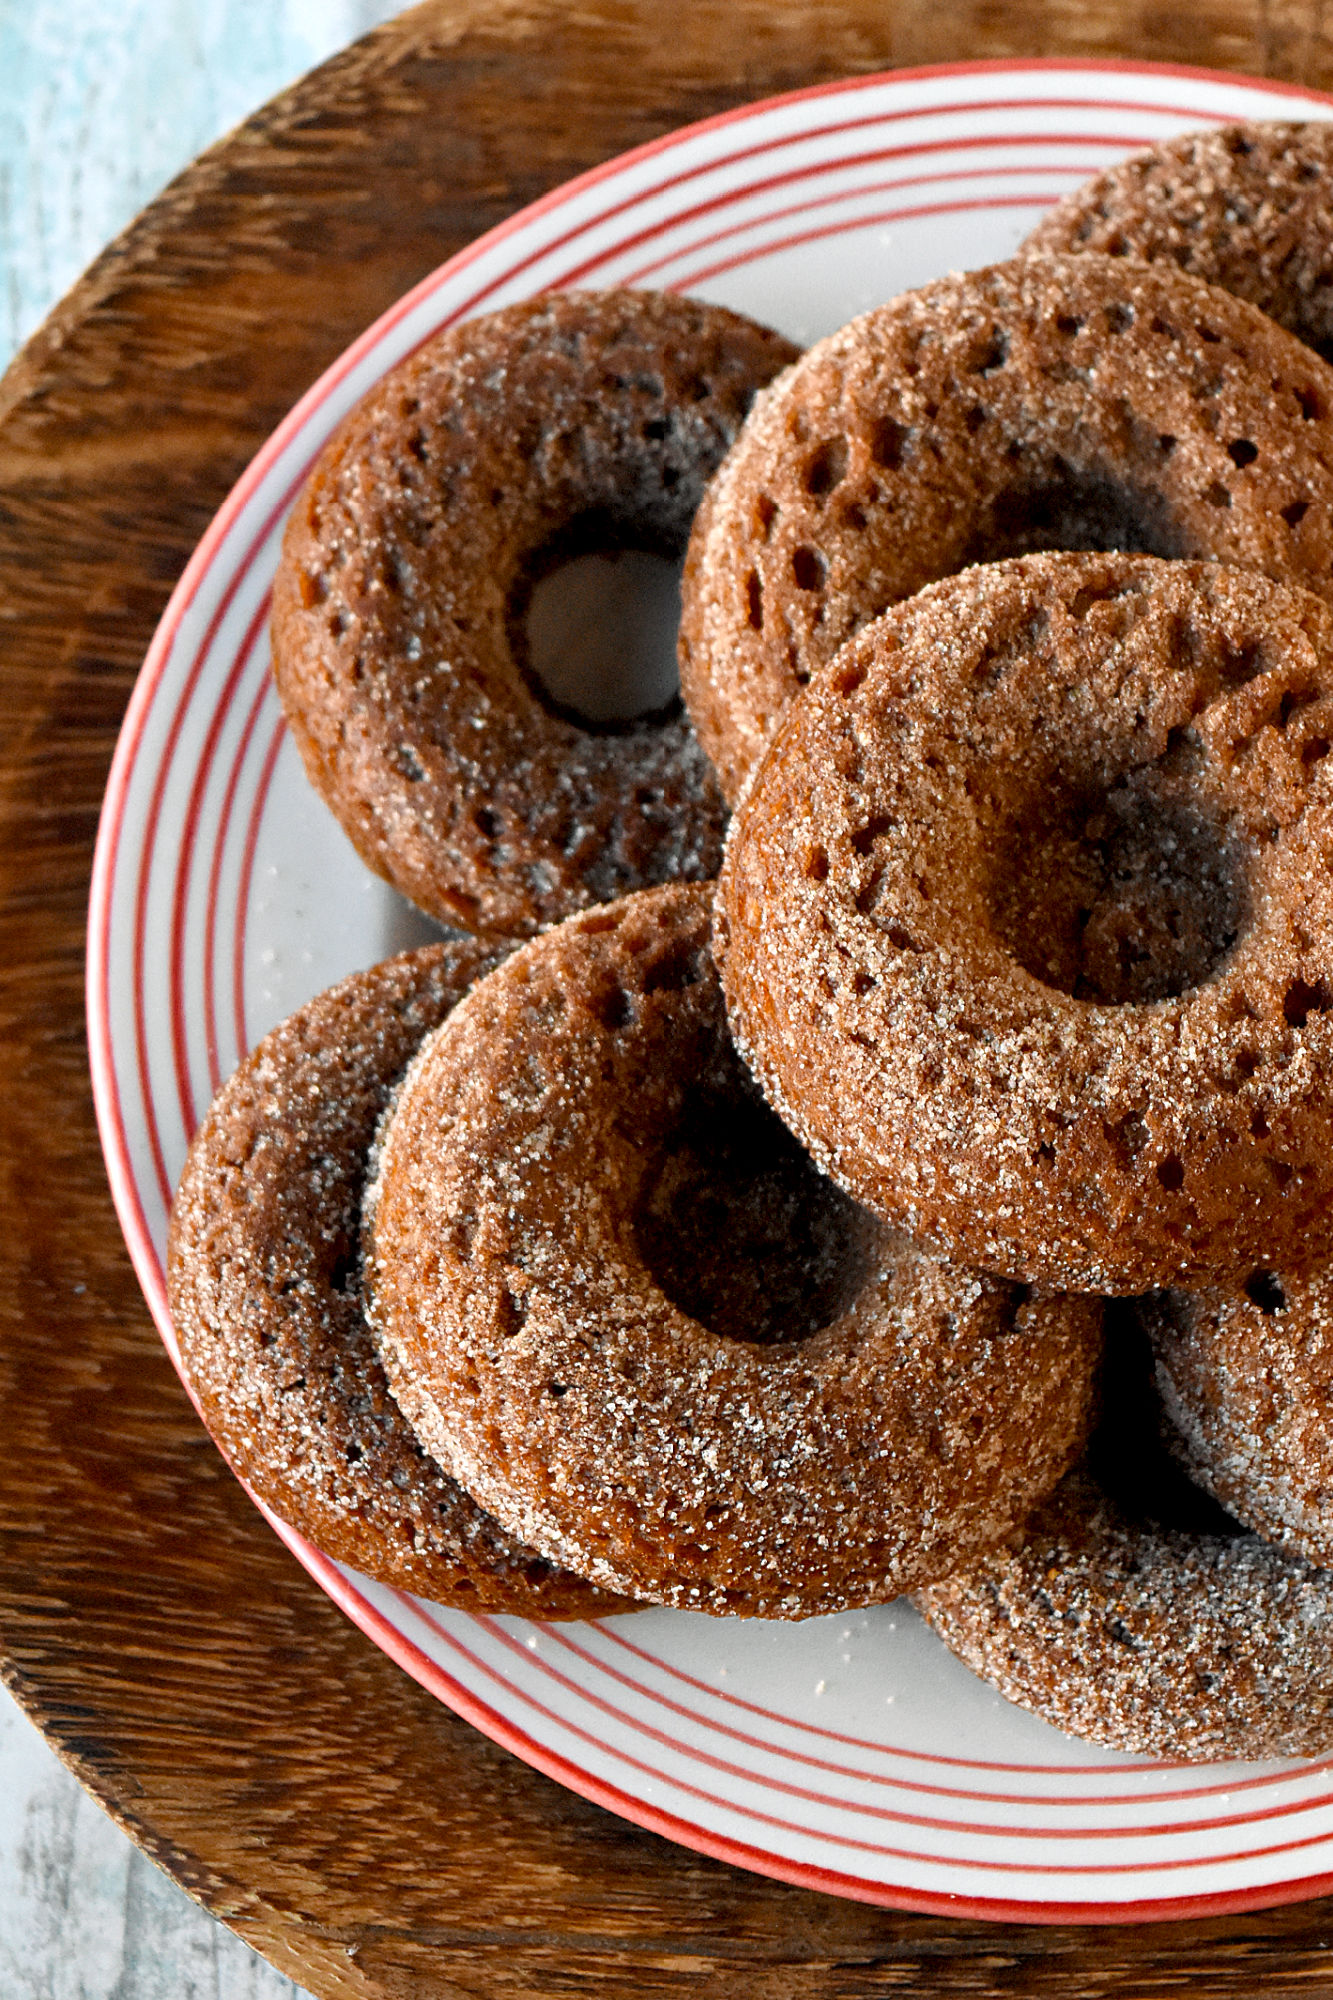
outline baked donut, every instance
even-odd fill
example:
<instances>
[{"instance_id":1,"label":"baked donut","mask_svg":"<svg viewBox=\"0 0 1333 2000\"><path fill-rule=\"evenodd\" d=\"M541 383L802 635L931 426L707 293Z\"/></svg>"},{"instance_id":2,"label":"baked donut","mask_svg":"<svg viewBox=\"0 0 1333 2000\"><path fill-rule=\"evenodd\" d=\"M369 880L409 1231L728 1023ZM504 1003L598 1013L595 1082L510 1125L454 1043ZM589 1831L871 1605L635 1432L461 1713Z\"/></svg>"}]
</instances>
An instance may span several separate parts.
<instances>
[{"instance_id":1,"label":"baked donut","mask_svg":"<svg viewBox=\"0 0 1333 2000\"><path fill-rule=\"evenodd\" d=\"M211 1434L252 1492L326 1553L383 1582L456 1606L549 1618L587 1617L628 1607L518 1545L427 1457L393 1400L363 1313L360 1292L359 1213L368 1156L385 1102L418 1043L504 953L469 941L432 945L353 976L311 1000L261 1042L222 1089L196 1135L172 1210L168 1263L171 1314L187 1380Z\"/></svg>"},{"instance_id":2,"label":"baked donut","mask_svg":"<svg viewBox=\"0 0 1333 2000\"><path fill-rule=\"evenodd\" d=\"M1178 1438L1177 1450L1192 1477L1236 1517L1267 1540L1333 1569L1333 1278L1325 1270L1303 1281L1259 1270L1240 1295L1165 1292L1146 1299L1140 1309L1154 1348L1159 1391Z\"/></svg>"},{"instance_id":3,"label":"baked donut","mask_svg":"<svg viewBox=\"0 0 1333 2000\"><path fill-rule=\"evenodd\" d=\"M588 725L547 698L528 663L525 614L533 582L545 570L579 554L636 547L679 557L705 484L739 427L755 391L799 351L775 334L721 308L661 293L609 292L542 297L445 330L383 379L325 449L291 516L274 587L272 634L277 688L308 774L368 865L434 917L477 931L519 935L633 887L715 874L724 820L722 803L679 701L629 722Z\"/></svg>"},{"instance_id":4,"label":"baked donut","mask_svg":"<svg viewBox=\"0 0 1333 2000\"><path fill-rule=\"evenodd\" d=\"M1328 361L1333 361L1333 122L1240 124L1171 138L1087 181L1054 206L1025 241L1022 250L1036 254L1092 252L1151 261L1164 260L1255 305Z\"/></svg>"},{"instance_id":5,"label":"baked donut","mask_svg":"<svg viewBox=\"0 0 1333 2000\"><path fill-rule=\"evenodd\" d=\"M1113 554L1048 554L977 568L933 586L864 629L789 709L733 820L720 887L717 950L734 1032L770 1099L827 1171L856 1198L958 1262L1043 1286L1131 1294L1165 1284L1242 1286L1256 1270L1313 1271L1333 1260L1333 1161L1327 1112L1333 1068L1333 611L1311 595L1226 566Z\"/></svg>"},{"instance_id":6,"label":"baked donut","mask_svg":"<svg viewBox=\"0 0 1333 2000\"><path fill-rule=\"evenodd\" d=\"M378 1178L369 1200L371 1306L395 1393L424 1442L510 1531L604 1585L688 1609L795 1618L888 1598L1006 1536L1081 1449L1100 1340L1099 1301L1039 1298L943 1265L885 1230L824 1181L762 1103L732 1049L708 948L710 889L681 885L642 893L545 933L480 984L412 1066L382 1138Z\"/></svg>"},{"instance_id":7,"label":"baked donut","mask_svg":"<svg viewBox=\"0 0 1333 2000\"><path fill-rule=\"evenodd\" d=\"M1009 1699L1068 1732L1121 1751L1195 1761L1326 1755L1333 1749L1333 1575L1247 1534L1170 1466L1159 1438L1160 1410L1146 1401L1136 1410L1125 1387L1113 1393L1087 1459L1028 1522L1020 1547L993 1552L918 1593L916 1601L930 1624L955 1654ZM1107 1373L1124 1371L1127 1355L1112 1326L1107 1345ZM1130 1365L1151 1377L1130 1346Z\"/></svg>"},{"instance_id":8,"label":"baked donut","mask_svg":"<svg viewBox=\"0 0 1333 2000\"><path fill-rule=\"evenodd\" d=\"M876 309L822 341L760 399L711 489L687 553L680 634L681 688L728 800L734 800L787 700L869 618L933 580L975 564L1037 549L1131 549L1169 557L1220 558L1333 597L1333 371L1254 308L1168 266L1089 256L1029 259L938 281Z\"/></svg>"}]
</instances>

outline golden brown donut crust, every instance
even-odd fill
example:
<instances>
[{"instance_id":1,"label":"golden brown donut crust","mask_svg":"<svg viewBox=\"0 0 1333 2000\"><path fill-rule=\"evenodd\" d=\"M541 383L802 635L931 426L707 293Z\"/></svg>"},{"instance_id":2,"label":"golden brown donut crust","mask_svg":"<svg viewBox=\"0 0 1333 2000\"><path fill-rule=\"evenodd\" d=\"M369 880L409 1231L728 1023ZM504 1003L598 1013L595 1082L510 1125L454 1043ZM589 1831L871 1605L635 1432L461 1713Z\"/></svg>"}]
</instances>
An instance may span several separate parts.
<instances>
[{"instance_id":1,"label":"golden brown donut crust","mask_svg":"<svg viewBox=\"0 0 1333 2000\"><path fill-rule=\"evenodd\" d=\"M393 1400L366 1321L360 1296L359 1213L369 1151L390 1091L425 1034L440 1024L473 981L503 958L504 950L459 940L404 954L323 992L262 1040L220 1092L194 1140L172 1211L168 1270L172 1317L188 1380L215 1441L256 1496L328 1554L382 1581L458 1607L546 1618L587 1617L627 1607L518 1544L427 1456Z\"/></svg>"},{"instance_id":2,"label":"golden brown donut crust","mask_svg":"<svg viewBox=\"0 0 1333 2000\"><path fill-rule=\"evenodd\" d=\"M1178 1438L1179 1455L1193 1478L1235 1516L1270 1542L1333 1569L1333 1278L1325 1271L1303 1280L1266 1271L1254 1273L1246 1292L1235 1295L1167 1292L1145 1300L1140 1311L1153 1345L1159 1391Z\"/></svg>"},{"instance_id":3,"label":"golden brown donut crust","mask_svg":"<svg viewBox=\"0 0 1333 2000\"><path fill-rule=\"evenodd\" d=\"M1327 1755L1333 1747L1333 1576L1257 1539L1182 1532L1128 1519L1082 1468L1069 1476L1028 1524L1022 1548L996 1552L916 1594L918 1607L955 1654L1009 1699L1067 1732L1121 1751L1197 1761Z\"/></svg>"},{"instance_id":4,"label":"golden brown donut crust","mask_svg":"<svg viewBox=\"0 0 1333 2000\"><path fill-rule=\"evenodd\" d=\"M1247 1534L1180 1470L1179 1445L1154 1388L1152 1351L1136 1306L1109 1309L1100 1416L1085 1458L1030 1520L1014 1549L993 1553L917 1595L923 1614L952 1650L1007 1697L1070 1733L1128 1752L1194 1760L1322 1755L1333 1747L1333 1575Z\"/></svg>"},{"instance_id":5,"label":"golden brown donut crust","mask_svg":"<svg viewBox=\"0 0 1333 2000\"><path fill-rule=\"evenodd\" d=\"M934 586L865 629L790 708L733 821L719 893L718 951L733 1029L770 1099L838 1182L882 1215L960 1262L1043 1285L1132 1294L1164 1283L1242 1285L1254 1269L1315 1270L1333 1251L1333 1156L1326 1139L1333 1045L1333 614L1314 597L1232 568L1117 555L1042 555L979 568Z\"/></svg>"},{"instance_id":6,"label":"golden brown donut crust","mask_svg":"<svg viewBox=\"0 0 1333 2000\"><path fill-rule=\"evenodd\" d=\"M1024 242L1023 251L1038 254L1089 252L1170 263L1255 305L1328 361L1333 361L1333 122L1312 121L1239 124L1169 139L1095 177L1056 204Z\"/></svg>"},{"instance_id":7,"label":"golden brown donut crust","mask_svg":"<svg viewBox=\"0 0 1333 2000\"><path fill-rule=\"evenodd\" d=\"M664 294L612 292L541 297L444 331L386 377L326 447L290 519L274 589L272 630L277 688L308 774L369 866L436 918L480 932L526 935L571 911L654 882L715 874L725 814L682 706L615 727L587 728L546 701L526 667L520 601L534 574L564 537L574 547L640 546L679 555L705 484L739 427L755 391L798 352L779 336L723 309Z\"/></svg>"},{"instance_id":8,"label":"golden brown donut crust","mask_svg":"<svg viewBox=\"0 0 1333 2000\"><path fill-rule=\"evenodd\" d=\"M605 1585L689 1609L794 1618L884 1599L1007 1535L1081 1448L1100 1343L1100 1306L1091 1300L1039 1299L943 1265L880 1228L824 1183L759 1100L731 1047L708 945L710 890L683 886L645 892L545 933L479 986L412 1065L383 1137L371 1219L371 1301L394 1391L434 1453L515 1533ZM801 1339L790 1339L791 1318L746 1320L756 1294L789 1286ZM782 1258L795 1218L808 1229L795 1284ZM764 1284L730 1286L725 1264L762 1259Z\"/></svg>"},{"instance_id":9,"label":"golden brown donut crust","mask_svg":"<svg viewBox=\"0 0 1333 2000\"><path fill-rule=\"evenodd\" d=\"M786 702L863 622L928 583L970 565L1036 549L1129 547L1169 557L1216 557L1333 596L1333 370L1255 309L1169 266L1087 255L1028 259L938 281L886 304L820 342L760 398L713 485L686 556L680 647L682 691L726 795L733 803Z\"/></svg>"}]
</instances>

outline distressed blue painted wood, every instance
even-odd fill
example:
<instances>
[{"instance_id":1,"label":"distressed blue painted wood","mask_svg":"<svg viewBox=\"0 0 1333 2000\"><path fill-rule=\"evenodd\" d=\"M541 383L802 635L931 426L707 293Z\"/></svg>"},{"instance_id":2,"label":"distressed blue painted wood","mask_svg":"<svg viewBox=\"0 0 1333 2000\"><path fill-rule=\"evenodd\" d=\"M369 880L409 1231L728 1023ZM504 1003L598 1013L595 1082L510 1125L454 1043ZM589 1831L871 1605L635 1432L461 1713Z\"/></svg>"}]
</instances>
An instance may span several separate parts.
<instances>
[{"instance_id":1,"label":"distressed blue painted wood","mask_svg":"<svg viewBox=\"0 0 1333 2000\"><path fill-rule=\"evenodd\" d=\"M283 86L397 9L389 0L0 0L0 361L5 361L90 260L191 158Z\"/></svg>"}]
</instances>

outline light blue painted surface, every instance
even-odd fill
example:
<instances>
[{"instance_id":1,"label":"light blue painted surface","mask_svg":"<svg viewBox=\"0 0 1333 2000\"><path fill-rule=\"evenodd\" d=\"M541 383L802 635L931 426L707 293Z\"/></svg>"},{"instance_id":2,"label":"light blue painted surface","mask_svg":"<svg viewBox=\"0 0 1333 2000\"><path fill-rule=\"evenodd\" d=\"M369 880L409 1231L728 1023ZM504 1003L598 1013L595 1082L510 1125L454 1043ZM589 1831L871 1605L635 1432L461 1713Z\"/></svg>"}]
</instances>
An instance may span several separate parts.
<instances>
[{"instance_id":1,"label":"light blue painted surface","mask_svg":"<svg viewBox=\"0 0 1333 2000\"><path fill-rule=\"evenodd\" d=\"M97 252L194 155L294 78L397 9L373 0L0 0L0 358L5 361Z\"/></svg>"},{"instance_id":2,"label":"light blue painted surface","mask_svg":"<svg viewBox=\"0 0 1333 2000\"><path fill-rule=\"evenodd\" d=\"M0 367L94 256L195 154L305 70L397 9L392 0L0 0ZM7 1695L0 1691L0 2000L293 2000L299 1991L197 1908L132 1846L69 1776Z\"/></svg>"}]
</instances>

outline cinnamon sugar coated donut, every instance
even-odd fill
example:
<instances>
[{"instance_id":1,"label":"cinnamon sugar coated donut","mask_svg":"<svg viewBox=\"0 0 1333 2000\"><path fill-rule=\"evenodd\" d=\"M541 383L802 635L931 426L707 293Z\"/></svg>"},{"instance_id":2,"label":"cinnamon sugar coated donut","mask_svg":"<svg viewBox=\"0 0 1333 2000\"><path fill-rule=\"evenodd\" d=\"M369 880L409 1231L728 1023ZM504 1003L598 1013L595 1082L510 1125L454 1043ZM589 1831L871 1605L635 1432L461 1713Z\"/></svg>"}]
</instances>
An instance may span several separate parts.
<instances>
[{"instance_id":1,"label":"cinnamon sugar coated donut","mask_svg":"<svg viewBox=\"0 0 1333 2000\"><path fill-rule=\"evenodd\" d=\"M290 519L274 590L272 630L277 687L308 775L370 867L435 917L478 931L518 935L639 885L715 874L725 813L679 701L662 712L602 728L586 725L545 696L527 660L525 601L541 571L579 552L633 547L678 557L705 484L739 427L755 390L798 352L779 336L723 309L666 294L610 292L543 297L443 331L386 377L326 447Z\"/></svg>"},{"instance_id":2,"label":"cinnamon sugar coated donut","mask_svg":"<svg viewBox=\"0 0 1333 2000\"><path fill-rule=\"evenodd\" d=\"M1122 1751L1199 1761L1326 1755L1333 1747L1333 1575L1251 1537L1187 1534L1129 1522L1084 1474L1075 1472L1029 1523L1022 1548L995 1552L918 1594L917 1602L935 1631L963 1661L1009 1699L1069 1733Z\"/></svg>"},{"instance_id":3,"label":"cinnamon sugar coated donut","mask_svg":"<svg viewBox=\"0 0 1333 2000\"><path fill-rule=\"evenodd\" d=\"M458 941L427 947L358 974L319 995L265 1038L224 1086L195 1138L172 1211L168 1270L172 1317L187 1378L214 1439L254 1493L325 1552L384 1582L466 1608L552 1618L592 1616L627 1607L518 1545L427 1457L392 1398L361 1305L358 1217L368 1155L389 1092L420 1041L504 952Z\"/></svg>"},{"instance_id":4,"label":"cinnamon sugar coated donut","mask_svg":"<svg viewBox=\"0 0 1333 2000\"><path fill-rule=\"evenodd\" d=\"M1333 612L1311 595L1229 567L1119 555L1060 554L979 567L930 588L866 628L790 708L733 821L719 893L718 955L734 1031L771 1101L838 1182L880 1214L962 1263L1048 1286L1132 1294L1160 1284L1243 1285L1255 1270L1317 1271L1333 1254L1333 1151L1327 1141L1333 1034Z\"/></svg>"},{"instance_id":5,"label":"cinnamon sugar coated donut","mask_svg":"<svg viewBox=\"0 0 1333 2000\"><path fill-rule=\"evenodd\" d=\"M1245 1533L1167 1463L1156 1433L1161 1411L1134 1405L1113 1374L1123 1363L1112 1328L1107 1351L1110 1394L1093 1448L1025 1527L1021 1547L994 1552L917 1594L919 1608L953 1652L1008 1698L1069 1733L1125 1752L1198 1761L1327 1755L1333 1748L1333 1575Z\"/></svg>"},{"instance_id":6,"label":"cinnamon sugar coated donut","mask_svg":"<svg viewBox=\"0 0 1333 2000\"><path fill-rule=\"evenodd\" d=\"M727 798L734 801L786 702L865 621L931 581L976 563L1039 549L1125 549L1238 563L1333 597L1333 370L1254 308L1169 266L1087 255L1028 259L934 282L870 312L819 343L757 402L697 521L686 562L680 644L682 691Z\"/></svg>"},{"instance_id":7,"label":"cinnamon sugar coated donut","mask_svg":"<svg viewBox=\"0 0 1333 2000\"><path fill-rule=\"evenodd\" d=\"M1257 306L1328 361L1333 361L1333 122L1266 123L1259 122L1191 133L1166 140L1098 175L1056 204L1025 241L1023 250L1038 254L1087 251L1148 261L1164 260Z\"/></svg>"},{"instance_id":8,"label":"cinnamon sugar coated donut","mask_svg":"<svg viewBox=\"0 0 1333 2000\"><path fill-rule=\"evenodd\" d=\"M607 1587L710 1612L799 1617L889 1598L1008 1535L1078 1453L1085 1432L1102 1322L1097 1301L1039 1298L943 1265L884 1230L820 1177L760 1101L731 1047L708 946L710 889L682 885L643 893L545 933L479 985L413 1064L384 1133L371 1204L371 1304L394 1390L423 1440L513 1533Z\"/></svg>"},{"instance_id":9,"label":"cinnamon sugar coated donut","mask_svg":"<svg viewBox=\"0 0 1333 2000\"><path fill-rule=\"evenodd\" d=\"M1303 1281L1257 1270L1240 1295L1163 1293L1146 1300L1140 1310L1152 1339L1162 1400L1179 1438L1179 1452L1192 1477L1235 1516L1270 1542L1333 1569L1333 1278L1327 1270Z\"/></svg>"}]
</instances>

